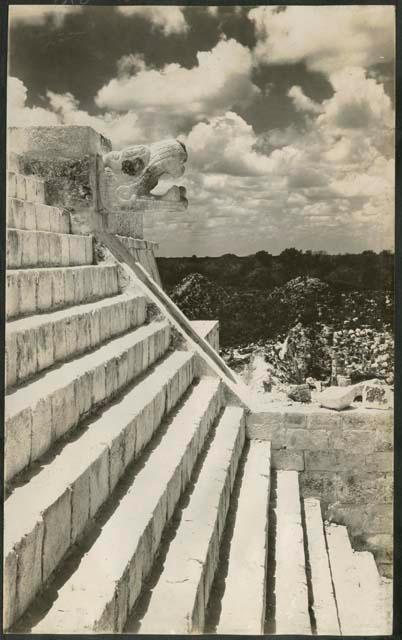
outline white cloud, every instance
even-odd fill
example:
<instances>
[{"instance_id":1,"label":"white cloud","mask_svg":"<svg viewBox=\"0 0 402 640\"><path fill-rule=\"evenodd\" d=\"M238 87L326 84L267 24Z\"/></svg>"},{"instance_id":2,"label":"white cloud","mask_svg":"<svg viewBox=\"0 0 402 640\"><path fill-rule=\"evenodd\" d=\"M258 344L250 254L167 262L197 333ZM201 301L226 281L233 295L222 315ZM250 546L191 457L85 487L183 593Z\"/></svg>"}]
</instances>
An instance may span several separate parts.
<instances>
[{"instance_id":1,"label":"white cloud","mask_svg":"<svg viewBox=\"0 0 402 640\"><path fill-rule=\"evenodd\" d=\"M99 107L119 111L146 109L148 113L155 110L159 116L169 112L195 116L198 119L224 112L234 104L248 104L260 90L250 81L252 58L249 49L231 38L230 40L222 40L210 51L197 53L197 66L190 69L185 68L175 63L169 64L160 70L144 67L134 69L135 73L122 73L100 89L96 97L96 103Z\"/></svg>"},{"instance_id":2,"label":"white cloud","mask_svg":"<svg viewBox=\"0 0 402 640\"><path fill-rule=\"evenodd\" d=\"M288 90L288 95L292 100L295 107L297 111L305 112L318 113L322 112L322 107L304 94L300 86L293 86Z\"/></svg>"},{"instance_id":3,"label":"white cloud","mask_svg":"<svg viewBox=\"0 0 402 640\"><path fill-rule=\"evenodd\" d=\"M354 6L289 6L283 11L278 12L277 7L261 6L250 10L248 16L254 22L257 38L255 53L257 60L268 64L289 63L305 61L309 69L329 74L348 66L367 67L376 63L393 60L394 54L395 12L393 6L379 6L356 5Z\"/></svg>"},{"instance_id":4,"label":"white cloud","mask_svg":"<svg viewBox=\"0 0 402 640\"><path fill-rule=\"evenodd\" d=\"M138 16L145 18L153 24L154 28L162 30L165 35L184 33L189 29L183 11L183 7L175 6L147 6L121 6L117 7L117 11L127 17Z\"/></svg>"},{"instance_id":5,"label":"white cloud","mask_svg":"<svg viewBox=\"0 0 402 640\"><path fill-rule=\"evenodd\" d=\"M114 148L119 148L128 144L144 140L144 130L136 114L132 112L124 114L107 114L103 116L91 116L85 111L80 109L78 102L71 93L63 94L58 94L51 91L47 92L47 107L26 107L27 89L21 80L9 76L8 83L7 114L8 126L51 126L60 124L90 126L103 135L113 140Z\"/></svg>"},{"instance_id":6,"label":"white cloud","mask_svg":"<svg viewBox=\"0 0 402 640\"><path fill-rule=\"evenodd\" d=\"M68 14L76 14L82 10L82 7L78 6L52 5L13 5L9 7L11 25L19 23L23 23L31 25L43 25L49 18L55 27L61 27Z\"/></svg>"}]
</instances>

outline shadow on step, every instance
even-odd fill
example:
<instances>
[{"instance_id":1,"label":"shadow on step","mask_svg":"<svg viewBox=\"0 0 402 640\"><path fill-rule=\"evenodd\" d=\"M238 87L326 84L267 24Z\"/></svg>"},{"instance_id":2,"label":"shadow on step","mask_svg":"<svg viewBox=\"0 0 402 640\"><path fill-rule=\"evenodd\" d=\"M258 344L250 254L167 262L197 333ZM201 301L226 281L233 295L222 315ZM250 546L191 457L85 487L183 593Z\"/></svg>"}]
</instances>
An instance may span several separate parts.
<instances>
[{"instance_id":1,"label":"shadow on step","mask_svg":"<svg viewBox=\"0 0 402 640\"><path fill-rule=\"evenodd\" d=\"M222 409L217 416L211 429L207 437L203 448L198 457L192 473L191 478L174 511L171 520L164 529L162 539L150 574L144 584L140 595L128 617L124 630L125 633L138 633L141 622L147 611L151 598L153 589L157 583L163 571L164 565L170 546L176 535L180 525L183 511L187 507L203 466L204 462L214 440L217 426L219 422L224 409Z\"/></svg>"},{"instance_id":2,"label":"shadow on step","mask_svg":"<svg viewBox=\"0 0 402 640\"><path fill-rule=\"evenodd\" d=\"M277 471L271 470L270 496L268 522L269 522L268 531L268 545L267 568L266 597L266 613L264 629L264 634L275 634L276 630L275 618L276 612L275 584L276 562L276 540L277 522L276 518L277 496Z\"/></svg>"},{"instance_id":3,"label":"shadow on step","mask_svg":"<svg viewBox=\"0 0 402 640\"><path fill-rule=\"evenodd\" d=\"M117 508L138 474L143 469L152 453L157 447L169 429L171 423L188 399L199 381L195 381L189 387L169 414L165 416L161 424L138 458L128 465L123 476L116 486L112 494L102 506L89 524L80 540L72 546L53 575L43 591L38 595L22 617L12 628L11 633L27 633L43 619L50 609L57 597L58 590L64 585L77 569L83 557L92 547L101 533L104 526ZM193 487L196 481L196 476L190 485ZM86 428L90 427L92 420L86 424ZM200 465L197 474L202 466L202 461ZM206 451L201 454L206 456ZM136 384L140 378L136 378ZM188 500L190 494L186 494ZM207 449L210 443L209 439Z\"/></svg>"}]
</instances>

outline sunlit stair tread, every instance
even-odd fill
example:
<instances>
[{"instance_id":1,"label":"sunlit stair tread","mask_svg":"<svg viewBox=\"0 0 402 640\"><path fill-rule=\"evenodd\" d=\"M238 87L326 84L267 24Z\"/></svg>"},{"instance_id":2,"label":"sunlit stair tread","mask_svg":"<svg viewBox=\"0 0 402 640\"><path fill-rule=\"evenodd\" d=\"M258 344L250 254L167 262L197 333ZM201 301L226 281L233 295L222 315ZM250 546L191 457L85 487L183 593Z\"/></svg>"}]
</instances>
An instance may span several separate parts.
<instances>
[{"instance_id":1,"label":"sunlit stair tread","mask_svg":"<svg viewBox=\"0 0 402 640\"><path fill-rule=\"evenodd\" d=\"M160 441L136 476L116 509L104 526L101 533L91 548L82 559L76 571L58 592L57 598L48 613L32 631L36 633L86 632L97 631L122 631L129 611L138 597L145 579L149 573L166 523L171 517L175 507L190 478L191 472L211 426L220 408L222 400L219 380L204 378L195 386L183 405L171 419Z\"/></svg>"},{"instance_id":2,"label":"sunlit stair tread","mask_svg":"<svg viewBox=\"0 0 402 640\"><path fill-rule=\"evenodd\" d=\"M219 557L219 544L222 534L238 463L244 443L244 410L237 407L227 407L220 419L217 428L188 504L183 511L178 529L165 558L163 570L153 590L147 611L141 622L139 633L172 633L181 634L203 631L206 607Z\"/></svg>"},{"instance_id":3,"label":"sunlit stair tread","mask_svg":"<svg viewBox=\"0 0 402 640\"><path fill-rule=\"evenodd\" d=\"M311 627L308 606L308 594L305 561L303 530L302 526L298 471L277 471L277 502L275 511L276 519L275 577L275 591L276 603L275 612L276 634L286 634L311 635Z\"/></svg>"},{"instance_id":4,"label":"sunlit stair tread","mask_svg":"<svg viewBox=\"0 0 402 640\"><path fill-rule=\"evenodd\" d=\"M42 551L42 583L51 574L64 554L83 532L87 524L111 493L127 467L141 452L150 440L164 417L175 405L191 383L194 375L194 354L176 351L158 363L149 374L122 397L93 420L79 438L67 443L57 455L47 463L24 485L15 488L5 504L5 530L4 547L6 556L15 548L17 552L23 541L34 540L34 530L37 523L43 522L44 528ZM29 583L29 576L24 576L25 566L18 566L19 577ZM57 528L53 529L48 525L54 517L57 512ZM67 491L67 499L63 499Z\"/></svg>"},{"instance_id":5,"label":"sunlit stair tread","mask_svg":"<svg viewBox=\"0 0 402 640\"><path fill-rule=\"evenodd\" d=\"M219 634L248 634L259 635L264 633L265 613L265 597L267 566L268 526L268 510L270 491L270 442L264 441L252 440L247 454L236 510L233 534L230 542L229 559L219 621L216 631Z\"/></svg>"},{"instance_id":6,"label":"sunlit stair tread","mask_svg":"<svg viewBox=\"0 0 402 640\"><path fill-rule=\"evenodd\" d=\"M317 498L305 498L304 503L304 508L306 532L306 539L310 571L310 576L313 602L312 606L318 635L339 635L340 632L336 604L331 575L320 503Z\"/></svg>"},{"instance_id":7,"label":"sunlit stair tread","mask_svg":"<svg viewBox=\"0 0 402 640\"><path fill-rule=\"evenodd\" d=\"M12 269L60 266L89 265L93 263L93 240L91 236L65 233L56 233L49 231L40 231L26 230L7 228L7 269Z\"/></svg>"},{"instance_id":8,"label":"sunlit stair tread","mask_svg":"<svg viewBox=\"0 0 402 640\"><path fill-rule=\"evenodd\" d=\"M9 270L6 274L6 297L7 319L53 310L99 299L107 296L116 295L120 290L117 265L100 265L93 265L38 268Z\"/></svg>"},{"instance_id":9,"label":"sunlit stair tread","mask_svg":"<svg viewBox=\"0 0 402 640\"><path fill-rule=\"evenodd\" d=\"M170 341L170 327L166 321L154 321L119 337L114 338L94 351L81 355L76 358L44 372L37 378L9 393L5 399L5 467L7 480L37 459L57 440L78 424L79 420L101 403L112 397L168 350Z\"/></svg>"},{"instance_id":10,"label":"sunlit stair tread","mask_svg":"<svg viewBox=\"0 0 402 640\"><path fill-rule=\"evenodd\" d=\"M146 318L146 297L137 292L128 292L116 296L43 314L38 314L8 322L6 328L6 365L7 387L27 379L36 373L56 363L95 347L109 339L144 323Z\"/></svg>"},{"instance_id":11,"label":"sunlit stair tread","mask_svg":"<svg viewBox=\"0 0 402 640\"><path fill-rule=\"evenodd\" d=\"M57 207L35 202L29 202L16 198L8 198L7 207L7 227L12 228L27 230L49 231L59 233L70 233L70 222L69 213L65 210Z\"/></svg>"}]
</instances>

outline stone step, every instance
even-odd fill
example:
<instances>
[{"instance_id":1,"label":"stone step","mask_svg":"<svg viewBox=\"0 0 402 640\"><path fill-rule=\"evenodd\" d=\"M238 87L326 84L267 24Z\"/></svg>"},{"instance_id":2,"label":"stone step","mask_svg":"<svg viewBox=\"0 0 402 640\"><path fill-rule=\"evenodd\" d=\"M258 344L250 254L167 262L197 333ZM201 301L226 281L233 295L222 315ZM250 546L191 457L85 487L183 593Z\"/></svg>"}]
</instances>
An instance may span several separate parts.
<instances>
[{"instance_id":1,"label":"stone step","mask_svg":"<svg viewBox=\"0 0 402 640\"><path fill-rule=\"evenodd\" d=\"M28 176L12 171L8 171L7 194L8 198L15 198L35 203L41 203L45 204L45 181L34 176Z\"/></svg>"},{"instance_id":2,"label":"stone step","mask_svg":"<svg viewBox=\"0 0 402 640\"><path fill-rule=\"evenodd\" d=\"M55 569L68 549L79 539L90 520L111 494L128 465L138 457L159 426L164 416L171 411L193 380L194 372L194 355L190 352L174 352L164 360L158 363L150 374L136 385L114 404L108 407L81 433L79 438L67 443L58 455L42 466L41 470L26 484L15 488L5 504L6 522L4 547L7 567L15 564L18 575L18 584L12 581L12 575L6 575L4 594L7 606L7 628L19 617ZM38 537L42 539L40 556L35 567L25 561L26 553L35 558L35 548L38 544Z\"/></svg>"},{"instance_id":3,"label":"stone step","mask_svg":"<svg viewBox=\"0 0 402 640\"><path fill-rule=\"evenodd\" d=\"M24 161L21 155L11 151L7 155L7 168L9 172L18 173L24 174Z\"/></svg>"},{"instance_id":4,"label":"stone step","mask_svg":"<svg viewBox=\"0 0 402 640\"><path fill-rule=\"evenodd\" d=\"M363 597L362 604L366 617L364 632L365 635L392 635L392 628L390 612L392 608L389 601L384 597L384 586L377 568L375 560L371 552L366 551L354 552L354 557L357 569L359 584L361 588Z\"/></svg>"},{"instance_id":5,"label":"stone step","mask_svg":"<svg viewBox=\"0 0 402 640\"><path fill-rule=\"evenodd\" d=\"M144 323L146 319L147 307L146 297L138 293L125 293L118 296L45 314L40 314L8 322L6 328L6 380L8 388L27 380L37 373L53 365L94 348L111 338L124 333Z\"/></svg>"},{"instance_id":6,"label":"stone step","mask_svg":"<svg viewBox=\"0 0 402 640\"><path fill-rule=\"evenodd\" d=\"M310 574L310 583L312 595L312 605L316 627L317 635L340 635L340 631L337 610L330 569L320 503L318 499L307 497L304 501L305 528Z\"/></svg>"},{"instance_id":7,"label":"stone step","mask_svg":"<svg viewBox=\"0 0 402 640\"><path fill-rule=\"evenodd\" d=\"M149 605L137 631L142 634L161 634L166 633L183 634L200 633L204 631L205 613L211 588L219 559L219 548L239 460L244 445L245 433L244 409L236 407L227 407L218 423L215 436L211 444L188 504L181 513L180 524L164 561L163 570L156 585L152 589Z\"/></svg>"},{"instance_id":8,"label":"stone step","mask_svg":"<svg viewBox=\"0 0 402 640\"><path fill-rule=\"evenodd\" d=\"M216 631L218 634L259 635L264 634L266 599L267 554L268 548L268 512L270 493L270 442L253 440L247 453L236 509L233 533L230 543L229 558L223 596L221 602L221 611Z\"/></svg>"},{"instance_id":9,"label":"stone step","mask_svg":"<svg viewBox=\"0 0 402 640\"><path fill-rule=\"evenodd\" d=\"M194 466L210 429L220 409L223 399L219 379L204 378L194 388L183 404L166 425L161 439L142 466L111 516L103 526L99 535L91 547L82 558L76 570L58 591L56 598L50 609L41 621L32 628L32 633L62 633L121 632L131 609L140 593L144 582L150 572L165 526L170 519L180 496L187 486Z\"/></svg>"},{"instance_id":10,"label":"stone step","mask_svg":"<svg viewBox=\"0 0 402 640\"><path fill-rule=\"evenodd\" d=\"M65 234L42 231L33 231L7 228L7 269L18 269L25 268L67 266L89 265L93 263L93 236Z\"/></svg>"},{"instance_id":11,"label":"stone step","mask_svg":"<svg viewBox=\"0 0 402 640\"><path fill-rule=\"evenodd\" d=\"M6 296L7 320L18 317L51 311L62 308L76 305L115 295L120 292L118 265L101 265L53 268L12 270L6 273Z\"/></svg>"},{"instance_id":12,"label":"stone step","mask_svg":"<svg viewBox=\"0 0 402 640\"><path fill-rule=\"evenodd\" d=\"M70 234L70 217L67 211L56 207L38 203L29 202L15 198L9 198L7 205L7 227L16 229L45 231L66 234Z\"/></svg>"},{"instance_id":13,"label":"stone step","mask_svg":"<svg viewBox=\"0 0 402 640\"><path fill-rule=\"evenodd\" d=\"M302 525L298 475L298 471L277 471L277 482L275 516L276 522L275 575L275 612L276 634L310 635L312 633L310 621L305 559L303 529Z\"/></svg>"},{"instance_id":14,"label":"stone step","mask_svg":"<svg viewBox=\"0 0 402 640\"><path fill-rule=\"evenodd\" d=\"M54 369L44 372L37 380L6 395L5 402L5 478L8 482L18 473L43 455L54 443L77 425L81 419L100 404L109 400L165 353L170 345L170 328L168 323L164 321L150 323L120 337L113 339L93 352L81 356Z\"/></svg>"},{"instance_id":15,"label":"stone step","mask_svg":"<svg viewBox=\"0 0 402 640\"><path fill-rule=\"evenodd\" d=\"M359 580L359 572L356 563L355 555L352 548L346 526L332 524L326 524L325 529L331 570L338 612L341 635L366 635L367 618L368 614L365 606L362 612L362 587Z\"/></svg>"}]
</instances>

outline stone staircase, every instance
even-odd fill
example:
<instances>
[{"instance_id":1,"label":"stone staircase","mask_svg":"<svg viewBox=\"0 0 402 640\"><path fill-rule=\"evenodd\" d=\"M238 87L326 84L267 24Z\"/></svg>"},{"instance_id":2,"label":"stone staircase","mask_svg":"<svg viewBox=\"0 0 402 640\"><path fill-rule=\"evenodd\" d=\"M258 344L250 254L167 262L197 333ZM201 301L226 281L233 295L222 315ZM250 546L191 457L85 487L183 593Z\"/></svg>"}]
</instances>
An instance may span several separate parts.
<instances>
[{"instance_id":1,"label":"stone staircase","mask_svg":"<svg viewBox=\"0 0 402 640\"><path fill-rule=\"evenodd\" d=\"M246 440L247 410L228 393L223 379L199 364L200 356L182 340L167 319L155 310L142 286L124 278L119 263L109 257L102 260L91 235L71 234L69 216L60 208L46 205L44 181L20 174L18 157L10 163L7 228L7 293L5 443L6 500L4 514L4 628L13 632L52 633L80 633L101 632L258 634L269 631L280 633L356 633L385 633L390 624L384 617L387 583L380 579L371 554L353 552L345 528L323 524L318 500L301 500L296 471L271 471L269 441Z\"/></svg>"}]
</instances>

